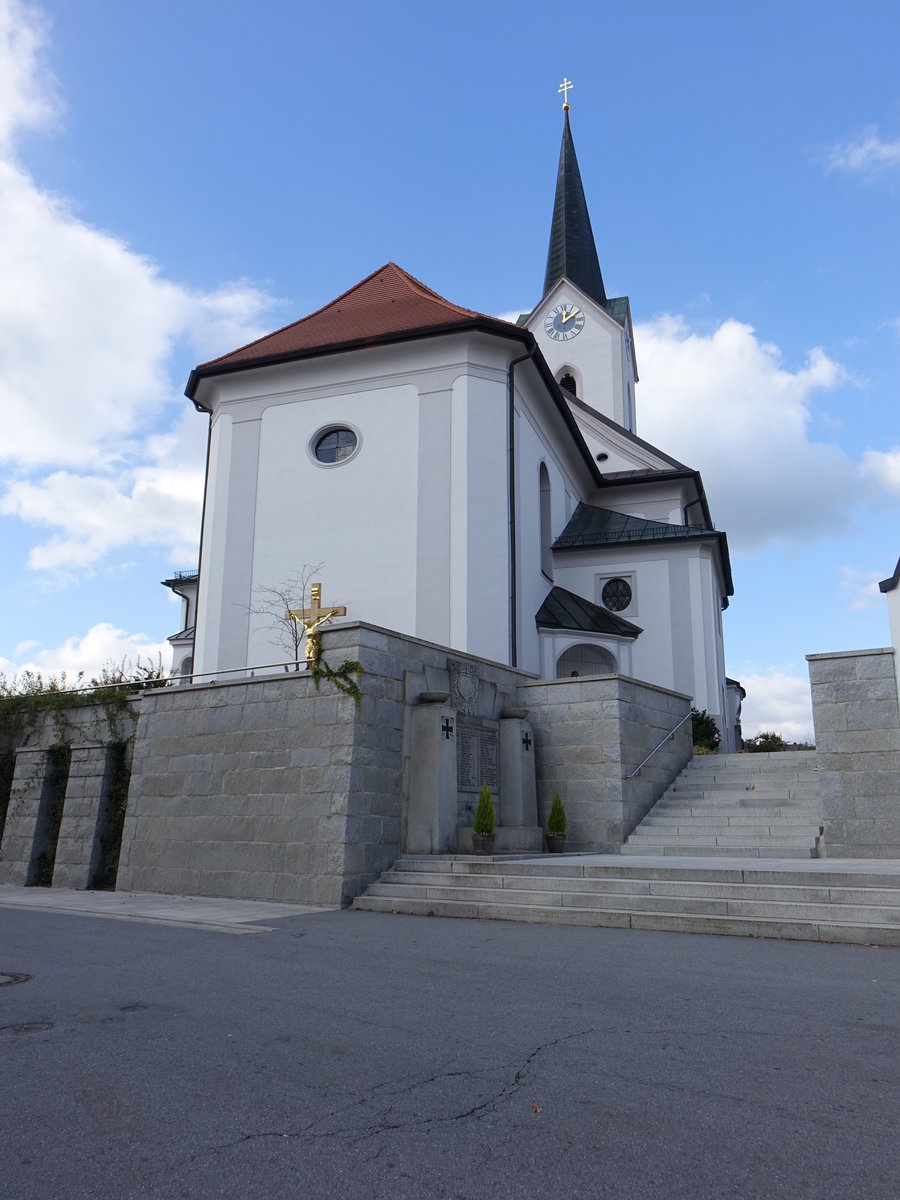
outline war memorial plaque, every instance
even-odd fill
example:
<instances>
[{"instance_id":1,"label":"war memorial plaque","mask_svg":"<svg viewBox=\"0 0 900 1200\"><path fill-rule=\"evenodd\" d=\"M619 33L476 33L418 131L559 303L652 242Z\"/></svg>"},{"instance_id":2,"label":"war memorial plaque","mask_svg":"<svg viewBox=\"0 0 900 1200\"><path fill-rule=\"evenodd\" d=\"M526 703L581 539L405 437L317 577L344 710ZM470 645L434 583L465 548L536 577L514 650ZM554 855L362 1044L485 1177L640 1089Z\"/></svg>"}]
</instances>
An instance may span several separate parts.
<instances>
[{"instance_id":1,"label":"war memorial plaque","mask_svg":"<svg viewBox=\"0 0 900 1200\"><path fill-rule=\"evenodd\" d=\"M494 722L471 720L458 717L457 726L457 740L458 790L477 792L484 781L495 794L499 786L499 773L498 769L499 747L498 730Z\"/></svg>"}]
</instances>

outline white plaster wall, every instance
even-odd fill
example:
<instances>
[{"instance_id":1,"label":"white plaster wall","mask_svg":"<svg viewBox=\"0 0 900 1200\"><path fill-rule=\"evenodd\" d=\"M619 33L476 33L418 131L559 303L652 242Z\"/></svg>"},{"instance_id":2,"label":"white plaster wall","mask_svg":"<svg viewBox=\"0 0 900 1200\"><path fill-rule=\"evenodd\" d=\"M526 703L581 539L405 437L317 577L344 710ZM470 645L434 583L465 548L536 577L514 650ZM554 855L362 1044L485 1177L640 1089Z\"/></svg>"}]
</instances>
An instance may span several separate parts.
<instances>
[{"instance_id":1,"label":"white plaster wall","mask_svg":"<svg viewBox=\"0 0 900 1200\"><path fill-rule=\"evenodd\" d=\"M596 552L566 552L555 555L555 575L559 585L602 606L602 585L610 577L623 576L630 580L633 592L633 604L620 614L644 630L632 645L629 668L635 678L667 687L673 687L674 673L672 646L672 625L670 617L671 592L667 556L658 549L624 546L618 549Z\"/></svg>"},{"instance_id":2,"label":"white plaster wall","mask_svg":"<svg viewBox=\"0 0 900 1200\"><path fill-rule=\"evenodd\" d=\"M576 367L576 378L580 384L579 398L601 413L627 428L628 414L623 377L624 345L624 331L610 316L574 285L562 280L542 301L529 319L528 327L534 335L542 353L555 377L559 378L563 368L568 365ZM585 314L585 325L576 337L563 342L549 338L544 329L544 321L549 312L564 300L576 303Z\"/></svg>"},{"instance_id":3,"label":"white plaster wall","mask_svg":"<svg viewBox=\"0 0 900 1200\"><path fill-rule=\"evenodd\" d=\"M496 661L509 661L509 592L506 387L499 381L470 373L455 380L453 387L453 466L451 478L451 518L454 547L451 572L466 620L465 639L451 641L453 646Z\"/></svg>"},{"instance_id":4,"label":"white plaster wall","mask_svg":"<svg viewBox=\"0 0 900 1200\"><path fill-rule=\"evenodd\" d=\"M554 583L560 583L555 570L553 579L547 579L542 570L540 527L540 465L546 466L550 483L551 511L551 535L554 540L563 530L571 514L571 506L585 494L576 475L558 452L555 441L548 428L547 416L537 405L535 396L527 389L517 395L516 434L517 463L516 478L517 508L517 560L518 574L517 603L519 642L519 665L522 669L542 672L541 645L534 618Z\"/></svg>"},{"instance_id":5,"label":"white plaster wall","mask_svg":"<svg viewBox=\"0 0 900 1200\"><path fill-rule=\"evenodd\" d=\"M633 662L634 642L624 639L618 639L603 635L562 630L540 630L541 663L541 677L549 679L557 678L556 665L561 655L574 646L591 645L599 646L613 655L617 664L617 673L634 677Z\"/></svg>"},{"instance_id":6,"label":"white plaster wall","mask_svg":"<svg viewBox=\"0 0 900 1200\"><path fill-rule=\"evenodd\" d=\"M232 420L228 414L219 414L212 423L201 556L203 584L198 592L194 661L196 672L211 672L217 668L220 616L222 603L221 588L227 533L227 501L230 473Z\"/></svg>"},{"instance_id":7,"label":"white plaster wall","mask_svg":"<svg viewBox=\"0 0 900 1200\"><path fill-rule=\"evenodd\" d=\"M894 664L898 693L900 697L900 586L885 593L887 603L891 641L894 651Z\"/></svg>"},{"instance_id":8,"label":"white plaster wall","mask_svg":"<svg viewBox=\"0 0 900 1200\"><path fill-rule=\"evenodd\" d=\"M631 672L635 678L693 696L696 705L719 717L724 711L725 664L720 615L720 583L717 576L713 550L695 543L668 543L663 546L626 546L591 552L566 552L555 555L555 579L559 585L601 605L603 581L618 574L630 579L634 595L633 605L620 614L643 629L631 651Z\"/></svg>"},{"instance_id":9,"label":"white plaster wall","mask_svg":"<svg viewBox=\"0 0 900 1200\"><path fill-rule=\"evenodd\" d=\"M509 607L506 366L519 345L475 334L250 371L207 385L203 398L216 412L210 461L209 514L205 533L198 645L206 670L223 670L284 660L269 622L246 611L258 603L260 586L274 587L319 562L324 605L347 605L347 620L362 620L505 662L509 653ZM308 449L318 433L333 425L350 425L361 439L357 454L333 467L317 464ZM347 382L354 370L363 378ZM564 510L564 489L557 498Z\"/></svg>"},{"instance_id":10,"label":"white plaster wall","mask_svg":"<svg viewBox=\"0 0 900 1200\"><path fill-rule=\"evenodd\" d=\"M576 404L570 404L569 408L593 456L603 452L609 457L598 465L602 473L648 467L665 470L671 469L672 463L650 445L637 443L623 431L612 428Z\"/></svg>"},{"instance_id":11,"label":"white plaster wall","mask_svg":"<svg viewBox=\"0 0 900 1200\"><path fill-rule=\"evenodd\" d=\"M625 487L609 487L597 492L591 502L602 507L610 508L618 512L648 520L656 520L679 525L684 524L685 505L693 498L692 481L676 479L649 486L644 485L637 489Z\"/></svg>"},{"instance_id":12,"label":"white plaster wall","mask_svg":"<svg viewBox=\"0 0 900 1200\"><path fill-rule=\"evenodd\" d=\"M414 386L401 385L269 406L261 418L260 460L252 575L253 588L276 586L308 565L323 564L314 577L323 582L323 605L347 605L347 620L362 620L412 634L415 630L419 394ZM310 455L310 443L324 427L337 424L356 429L361 443L352 459L323 467ZM271 634L258 619L251 630L248 663L257 664L278 660Z\"/></svg>"}]
</instances>

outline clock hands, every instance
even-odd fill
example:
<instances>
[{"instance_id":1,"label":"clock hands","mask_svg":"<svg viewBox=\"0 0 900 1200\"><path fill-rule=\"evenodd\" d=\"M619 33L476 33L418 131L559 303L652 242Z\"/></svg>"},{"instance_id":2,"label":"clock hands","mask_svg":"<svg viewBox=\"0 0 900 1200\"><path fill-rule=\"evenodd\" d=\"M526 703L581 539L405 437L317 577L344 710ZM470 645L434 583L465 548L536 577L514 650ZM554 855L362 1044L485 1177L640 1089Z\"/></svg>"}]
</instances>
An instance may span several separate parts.
<instances>
[{"instance_id":1,"label":"clock hands","mask_svg":"<svg viewBox=\"0 0 900 1200\"><path fill-rule=\"evenodd\" d=\"M562 324L564 324L577 315L578 311L577 307L574 307L566 313L566 309L564 307L561 314Z\"/></svg>"}]
</instances>

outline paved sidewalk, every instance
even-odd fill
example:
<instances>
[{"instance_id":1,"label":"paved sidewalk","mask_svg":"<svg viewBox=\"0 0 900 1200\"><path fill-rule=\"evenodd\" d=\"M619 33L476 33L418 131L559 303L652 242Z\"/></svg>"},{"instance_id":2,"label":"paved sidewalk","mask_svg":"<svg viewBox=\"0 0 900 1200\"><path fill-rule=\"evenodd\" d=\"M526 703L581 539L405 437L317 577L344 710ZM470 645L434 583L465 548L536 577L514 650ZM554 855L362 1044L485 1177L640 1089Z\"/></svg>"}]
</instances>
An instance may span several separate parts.
<instances>
[{"instance_id":1,"label":"paved sidewalk","mask_svg":"<svg viewBox=\"0 0 900 1200\"><path fill-rule=\"evenodd\" d=\"M329 909L305 905L258 901L106 891L90 891L34 887L18 887L3 885L0 889L0 908L39 909L50 912L156 922L237 934L269 932L275 927L257 923L288 917L334 911Z\"/></svg>"}]
</instances>

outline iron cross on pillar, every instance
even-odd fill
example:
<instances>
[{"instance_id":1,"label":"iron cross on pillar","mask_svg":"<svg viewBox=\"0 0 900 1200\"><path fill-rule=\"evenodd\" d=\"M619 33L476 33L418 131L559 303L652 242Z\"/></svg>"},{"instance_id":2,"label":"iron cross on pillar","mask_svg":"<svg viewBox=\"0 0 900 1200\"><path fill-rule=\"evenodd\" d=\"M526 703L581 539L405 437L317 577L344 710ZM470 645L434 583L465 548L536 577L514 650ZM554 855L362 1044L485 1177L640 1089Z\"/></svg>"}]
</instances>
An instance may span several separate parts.
<instances>
[{"instance_id":1,"label":"iron cross on pillar","mask_svg":"<svg viewBox=\"0 0 900 1200\"><path fill-rule=\"evenodd\" d=\"M309 669L315 664L319 639L318 634L319 628L335 616L345 615L347 611L346 606L324 608L321 604L322 583L312 583L310 591L310 607L302 609L289 611L285 614L303 627L305 635L305 656Z\"/></svg>"}]
</instances>

